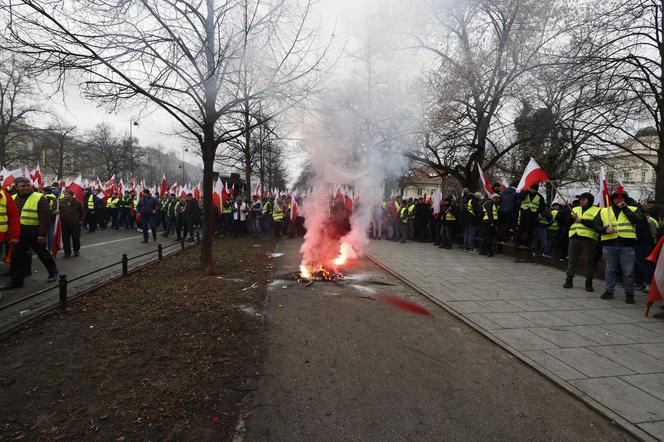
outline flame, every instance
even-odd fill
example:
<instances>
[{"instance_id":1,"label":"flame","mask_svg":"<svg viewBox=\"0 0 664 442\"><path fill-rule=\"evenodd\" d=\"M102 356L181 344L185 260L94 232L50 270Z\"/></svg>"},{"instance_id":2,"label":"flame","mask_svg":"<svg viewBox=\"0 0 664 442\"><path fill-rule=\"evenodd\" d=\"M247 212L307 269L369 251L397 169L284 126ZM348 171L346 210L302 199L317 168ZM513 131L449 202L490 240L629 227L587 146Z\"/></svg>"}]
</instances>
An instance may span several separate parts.
<instances>
[{"instance_id":1,"label":"flame","mask_svg":"<svg viewBox=\"0 0 664 442\"><path fill-rule=\"evenodd\" d=\"M347 262L349 258L354 257L354 252L351 245L347 243L341 243L339 255L332 263L336 266L342 266Z\"/></svg>"},{"instance_id":2,"label":"flame","mask_svg":"<svg viewBox=\"0 0 664 442\"><path fill-rule=\"evenodd\" d=\"M337 266L340 266L345 264L347 260L347 258L342 252L333 262L333 264Z\"/></svg>"},{"instance_id":3,"label":"flame","mask_svg":"<svg viewBox=\"0 0 664 442\"><path fill-rule=\"evenodd\" d=\"M300 276L305 279L311 279L312 275L310 270L303 264L301 265L300 266Z\"/></svg>"}]
</instances>

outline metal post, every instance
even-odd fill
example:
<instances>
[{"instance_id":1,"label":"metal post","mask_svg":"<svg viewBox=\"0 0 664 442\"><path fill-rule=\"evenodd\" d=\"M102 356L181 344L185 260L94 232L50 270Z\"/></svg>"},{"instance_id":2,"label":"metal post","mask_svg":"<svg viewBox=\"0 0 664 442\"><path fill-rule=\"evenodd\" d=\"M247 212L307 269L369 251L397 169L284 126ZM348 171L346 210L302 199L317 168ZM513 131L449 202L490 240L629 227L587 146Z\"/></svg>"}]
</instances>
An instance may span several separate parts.
<instances>
[{"instance_id":1,"label":"metal post","mask_svg":"<svg viewBox=\"0 0 664 442\"><path fill-rule=\"evenodd\" d=\"M162 244L158 244L157 253L158 251L158 258L160 261L163 257L163 253Z\"/></svg>"},{"instance_id":2,"label":"metal post","mask_svg":"<svg viewBox=\"0 0 664 442\"><path fill-rule=\"evenodd\" d=\"M123 254L122 257L122 274L123 276L127 276L128 274L128 259L127 254Z\"/></svg>"},{"instance_id":3,"label":"metal post","mask_svg":"<svg viewBox=\"0 0 664 442\"><path fill-rule=\"evenodd\" d=\"M67 306L67 285L68 287L67 277L64 273L59 276L58 288L59 286L59 299L61 310L64 312Z\"/></svg>"}]
</instances>

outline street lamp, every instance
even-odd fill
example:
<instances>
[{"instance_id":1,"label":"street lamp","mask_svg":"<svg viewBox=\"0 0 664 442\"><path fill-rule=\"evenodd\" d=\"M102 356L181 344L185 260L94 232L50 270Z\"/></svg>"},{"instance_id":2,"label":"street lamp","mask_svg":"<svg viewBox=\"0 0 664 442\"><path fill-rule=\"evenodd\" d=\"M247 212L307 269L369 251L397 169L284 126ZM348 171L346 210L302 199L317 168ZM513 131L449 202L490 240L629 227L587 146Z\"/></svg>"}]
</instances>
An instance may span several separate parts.
<instances>
[{"instance_id":1,"label":"street lamp","mask_svg":"<svg viewBox=\"0 0 664 442\"><path fill-rule=\"evenodd\" d=\"M180 166L178 167L182 169L182 184L184 187L185 175L185 152L188 152L189 150L183 146L182 157L182 162Z\"/></svg>"},{"instance_id":2,"label":"street lamp","mask_svg":"<svg viewBox=\"0 0 664 442\"><path fill-rule=\"evenodd\" d=\"M130 155L130 177L131 179L134 175L134 167L133 144L133 126L138 126L138 120L133 117L131 117L129 121L129 126L130 130L129 135L130 135L129 139Z\"/></svg>"}]
</instances>

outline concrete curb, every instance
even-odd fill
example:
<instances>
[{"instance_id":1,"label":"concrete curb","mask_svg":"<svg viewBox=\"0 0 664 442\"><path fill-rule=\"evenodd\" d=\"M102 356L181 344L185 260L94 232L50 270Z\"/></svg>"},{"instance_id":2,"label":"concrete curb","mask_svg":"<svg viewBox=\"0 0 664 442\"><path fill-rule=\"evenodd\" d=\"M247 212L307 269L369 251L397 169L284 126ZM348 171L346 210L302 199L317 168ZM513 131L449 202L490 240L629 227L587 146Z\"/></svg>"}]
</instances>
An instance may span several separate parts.
<instances>
[{"instance_id":1,"label":"concrete curb","mask_svg":"<svg viewBox=\"0 0 664 442\"><path fill-rule=\"evenodd\" d=\"M639 440L648 442L660 440L624 418L580 390L554 374L519 351L507 344L448 305L441 301L400 274L370 255L366 255L366 258L385 271L398 279L452 315L466 324L498 346L506 350L527 365L542 374L548 380L575 398L583 402L591 408Z\"/></svg>"}]
</instances>

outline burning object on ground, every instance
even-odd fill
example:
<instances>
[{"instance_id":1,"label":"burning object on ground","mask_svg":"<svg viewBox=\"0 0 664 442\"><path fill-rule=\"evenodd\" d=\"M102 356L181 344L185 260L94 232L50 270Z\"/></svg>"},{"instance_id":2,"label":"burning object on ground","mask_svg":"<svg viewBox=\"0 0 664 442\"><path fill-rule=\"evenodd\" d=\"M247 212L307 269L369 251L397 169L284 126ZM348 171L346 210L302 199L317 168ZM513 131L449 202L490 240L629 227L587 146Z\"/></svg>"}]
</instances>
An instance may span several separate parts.
<instances>
[{"instance_id":1,"label":"burning object on ground","mask_svg":"<svg viewBox=\"0 0 664 442\"><path fill-rule=\"evenodd\" d=\"M300 282L325 281L332 281L337 280L343 278L343 274L340 273L334 269L328 269L321 265L314 267L309 266L302 264L300 268L297 278Z\"/></svg>"}]
</instances>

